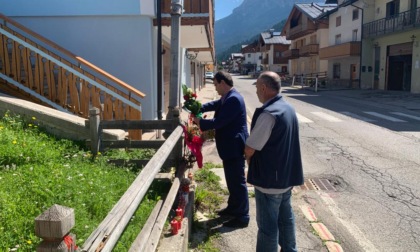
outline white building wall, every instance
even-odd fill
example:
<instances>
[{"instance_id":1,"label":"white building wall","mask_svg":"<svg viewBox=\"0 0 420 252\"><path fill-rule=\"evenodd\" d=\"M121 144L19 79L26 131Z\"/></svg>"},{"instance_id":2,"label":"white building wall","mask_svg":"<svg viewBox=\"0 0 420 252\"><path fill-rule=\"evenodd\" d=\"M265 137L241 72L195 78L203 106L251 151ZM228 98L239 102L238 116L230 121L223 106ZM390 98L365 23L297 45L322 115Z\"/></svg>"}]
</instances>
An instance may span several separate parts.
<instances>
[{"instance_id":1,"label":"white building wall","mask_svg":"<svg viewBox=\"0 0 420 252\"><path fill-rule=\"evenodd\" d=\"M330 15L329 24L329 45L336 45L336 35L341 35L341 43L344 43L352 41L359 41L361 40L361 27L362 11L357 9L356 7L351 6L347 6L338 9L338 11ZM353 10L359 10L359 18L353 21ZM336 18L340 16L341 18L341 25L337 27L336 24ZM357 38L354 40L353 37L353 31L357 29Z\"/></svg>"},{"instance_id":2,"label":"white building wall","mask_svg":"<svg viewBox=\"0 0 420 252\"><path fill-rule=\"evenodd\" d=\"M154 0L127 0L123 1L105 0L92 0L88 1L80 0L42 0L34 1L16 0L12 1L6 0L0 0L1 12L39 34L51 40L62 47L96 65L111 74L146 94L146 98L141 99L143 119L157 119L156 48L157 41L156 30L153 26Z\"/></svg>"}]
</instances>

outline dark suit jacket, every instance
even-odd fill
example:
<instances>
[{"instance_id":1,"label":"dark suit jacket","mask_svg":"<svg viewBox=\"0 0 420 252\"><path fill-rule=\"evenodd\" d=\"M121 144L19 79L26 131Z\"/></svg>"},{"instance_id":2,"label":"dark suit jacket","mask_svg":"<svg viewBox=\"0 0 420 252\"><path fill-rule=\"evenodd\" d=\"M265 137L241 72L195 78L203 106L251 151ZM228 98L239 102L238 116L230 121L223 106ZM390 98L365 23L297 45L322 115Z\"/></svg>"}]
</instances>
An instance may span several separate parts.
<instances>
[{"instance_id":1,"label":"dark suit jacket","mask_svg":"<svg viewBox=\"0 0 420 252\"><path fill-rule=\"evenodd\" d=\"M203 104L201 111L204 112L211 111L215 111L214 118L212 119L200 119L200 127L203 131L215 129L215 135L216 145L219 155L222 160L227 160L240 157L242 158L246 140L248 136L247 122L246 109L243 97L234 89L230 90L223 101L221 99L209 102L210 103Z\"/></svg>"}]
</instances>

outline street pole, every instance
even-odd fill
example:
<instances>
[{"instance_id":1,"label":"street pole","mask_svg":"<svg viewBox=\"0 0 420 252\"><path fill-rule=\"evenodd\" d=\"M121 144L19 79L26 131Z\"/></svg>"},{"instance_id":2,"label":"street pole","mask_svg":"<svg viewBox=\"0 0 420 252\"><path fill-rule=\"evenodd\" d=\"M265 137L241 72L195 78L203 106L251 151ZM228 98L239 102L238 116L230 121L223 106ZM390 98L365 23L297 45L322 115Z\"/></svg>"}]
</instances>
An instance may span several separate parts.
<instances>
[{"instance_id":1,"label":"street pole","mask_svg":"<svg viewBox=\"0 0 420 252\"><path fill-rule=\"evenodd\" d=\"M183 8L183 4L182 0L171 0L171 72L170 79L169 100L168 113L165 120L179 120L180 112L179 106L180 80L180 35L181 17ZM167 138L172 132L172 130L166 130L163 137Z\"/></svg>"},{"instance_id":2,"label":"street pole","mask_svg":"<svg viewBox=\"0 0 420 252\"><path fill-rule=\"evenodd\" d=\"M359 67L359 89L361 89L361 87L362 79L361 81L362 75L362 67L363 61L362 56L363 56L362 52L363 44L363 29L364 9L352 4L350 5L352 6L360 10L361 10L361 30L360 35L361 33L360 44L360 50Z\"/></svg>"}]
</instances>

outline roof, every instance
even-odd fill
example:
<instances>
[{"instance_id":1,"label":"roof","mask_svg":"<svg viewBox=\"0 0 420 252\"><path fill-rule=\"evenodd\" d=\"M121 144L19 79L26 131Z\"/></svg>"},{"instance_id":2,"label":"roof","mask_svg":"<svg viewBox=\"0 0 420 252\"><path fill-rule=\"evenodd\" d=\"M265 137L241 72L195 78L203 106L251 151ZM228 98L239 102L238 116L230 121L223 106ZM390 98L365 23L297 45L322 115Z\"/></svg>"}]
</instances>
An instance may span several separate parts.
<instances>
[{"instance_id":1,"label":"roof","mask_svg":"<svg viewBox=\"0 0 420 252\"><path fill-rule=\"evenodd\" d=\"M233 58L239 57L243 57L243 54L241 53L232 53L231 56Z\"/></svg>"},{"instance_id":2,"label":"roof","mask_svg":"<svg viewBox=\"0 0 420 252\"><path fill-rule=\"evenodd\" d=\"M263 38L264 44L281 44L290 45L291 43L291 41L290 40L286 40L286 37L284 36L280 36L280 32L273 32L273 34L272 36L270 32L262 32L261 35L262 40Z\"/></svg>"},{"instance_id":3,"label":"roof","mask_svg":"<svg viewBox=\"0 0 420 252\"><path fill-rule=\"evenodd\" d=\"M300 10L303 13L307 15L310 19L314 20L321 16L323 14L334 9L339 5L335 4L331 4L315 3L309 3L307 4L295 4L296 8Z\"/></svg>"}]
</instances>

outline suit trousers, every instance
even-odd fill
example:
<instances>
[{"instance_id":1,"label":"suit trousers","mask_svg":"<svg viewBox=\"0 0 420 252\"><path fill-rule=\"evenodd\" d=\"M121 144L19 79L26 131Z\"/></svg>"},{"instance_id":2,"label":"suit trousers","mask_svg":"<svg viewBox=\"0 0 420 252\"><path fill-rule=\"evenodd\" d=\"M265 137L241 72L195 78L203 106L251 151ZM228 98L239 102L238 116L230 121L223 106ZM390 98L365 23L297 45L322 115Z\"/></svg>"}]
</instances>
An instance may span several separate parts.
<instances>
[{"instance_id":1,"label":"suit trousers","mask_svg":"<svg viewBox=\"0 0 420 252\"><path fill-rule=\"evenodd\" d=\"M248 189L246 184L245 171L245 160L242 156L235 159L223 160L224 171L228 189L229 193L228 204L227 208L230 213L234 214L236 218L243 222L249 222L249 208Z\"/></svg>"}]
</instances>

